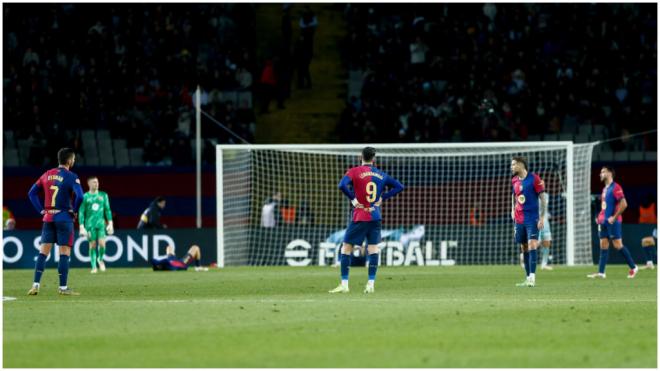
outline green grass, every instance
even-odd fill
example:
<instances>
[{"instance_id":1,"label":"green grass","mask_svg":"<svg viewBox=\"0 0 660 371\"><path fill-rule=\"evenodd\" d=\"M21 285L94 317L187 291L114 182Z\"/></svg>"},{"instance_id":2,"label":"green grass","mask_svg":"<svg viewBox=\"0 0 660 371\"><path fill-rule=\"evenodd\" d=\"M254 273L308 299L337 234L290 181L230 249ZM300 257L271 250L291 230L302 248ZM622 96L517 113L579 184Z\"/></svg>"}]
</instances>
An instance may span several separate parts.
<instances>
[{"instance_id":1,"label":"green grass","mask_svg":"<svg viewBox=\"0 0 660 371\"><path fill-rule=\"evenodd\" d=\"M506 367L657 367L656 271L643 271L633 280L627 279L625 266L608 266L608 279L595 281L584 277L593 267L569 268L561 267L551 272L538 272L536 288L513 287L523 276L519 266L404 267L380 267L375 295L361 294L366 277L365 268L352 268L350 294L332 295L325 293L338 284L338 268L245 267L203 272L155 272L145 269L112 269L92 277L86 269L74 269L70 274L70 285L83 294L79 297L60 297L56 295L57 271L50 266L45 273L39 297L25 297L32 279L31 270L4 270L4 296L18 297L15 301L4 302L4 367Z\"/></svg>"}]
</instances>

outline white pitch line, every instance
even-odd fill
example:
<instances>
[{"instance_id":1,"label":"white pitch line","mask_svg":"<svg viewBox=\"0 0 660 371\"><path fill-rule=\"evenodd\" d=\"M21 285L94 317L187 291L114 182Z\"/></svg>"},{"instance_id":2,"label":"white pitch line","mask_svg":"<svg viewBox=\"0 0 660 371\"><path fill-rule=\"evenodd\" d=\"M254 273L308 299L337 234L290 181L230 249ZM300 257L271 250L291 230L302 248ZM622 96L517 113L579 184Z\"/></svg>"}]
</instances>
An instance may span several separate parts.
<instances>
[{"instance_id":1,"label":"white pitch line","mask_svg":"<svg viewBox=\"0 0 660 371\"><path fill-rule=\"evenodd\" d=\"M587 299L556 298L540 299L535 298L521 299L514 298L494 299L468 298L464 299L454 298L398 298L394 299L374 298L366 298L362 299L352 298L343 298L339 300L321 299L147 299L141 300L137 299L115 300L97 300L73 299L71 300L60 300L48 302L49 303L67 303L68 305L76 303L138 303L142 304L147 303L187 304L204 303L222 304L259 303L327 303L350 302L359 302L363 303L372 302L380 302L384 303L399 302L427 302L432 303L453 302L457 303L464 302L485 302L496 303L503 302L507 303L516 302L549 303L562 303L566 302L587 303L656 303L658 300L646 299ZM27 303L34 301L28 300L15 301L18 302Z\"/></svg>"}]
</instances>

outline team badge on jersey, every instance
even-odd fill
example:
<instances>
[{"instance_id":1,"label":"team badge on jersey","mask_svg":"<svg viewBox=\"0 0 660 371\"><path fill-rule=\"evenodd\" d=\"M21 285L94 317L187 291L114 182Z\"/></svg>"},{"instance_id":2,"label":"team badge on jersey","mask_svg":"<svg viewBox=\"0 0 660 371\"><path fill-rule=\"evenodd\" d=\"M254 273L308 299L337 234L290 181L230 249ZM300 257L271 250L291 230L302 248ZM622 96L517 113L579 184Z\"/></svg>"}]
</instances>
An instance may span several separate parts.
<instances>
[{"instance_id":1,"label":"team badge on jersey","mask_svg":"<svg viewBox=\"0 0 660 371\"><path fill-rule=\"evenodd\" d=\"M94 211L98 211L100 207L99 204L95 203L92 206L92 210Z\"/></svg>"},{"instance_id":2,"label":"team badge on jersey","mask_svg":"<svg viewBox=\"0 0 660 371\"><path fill-rule=\"evenodd\" d=\"M607 207L607 205L605 201L604 200L601 204L601 207L604 211Z\"/></svg>"},{"instance_id":3,"label":"team badge on jersey","mask_svg":"<svg viewBox=\"0 0 660 371\"><path fill-rule=\"evenodd\" d=\"M524 204L526 200L525 196L523 195L519 195L517 199L520 204Z\"/></svg>"}]
</instances>

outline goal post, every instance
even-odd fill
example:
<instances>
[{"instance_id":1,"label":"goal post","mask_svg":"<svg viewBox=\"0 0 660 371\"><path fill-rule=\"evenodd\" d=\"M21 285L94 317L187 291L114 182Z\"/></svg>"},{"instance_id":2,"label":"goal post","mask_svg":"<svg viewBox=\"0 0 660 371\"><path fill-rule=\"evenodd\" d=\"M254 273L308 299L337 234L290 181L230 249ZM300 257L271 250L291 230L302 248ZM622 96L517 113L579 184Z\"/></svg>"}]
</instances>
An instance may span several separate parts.
<instances>
[{"instance_id":1,"label":"goal post","mask_svg":"<svg viewBox=\"0 0 660 371\"><path fill-rule=\"evenodd\" d=\"M590 185L591 154L595 143L544 142L500 143L481 143L370 144L377 149L376 166L402 182L406 188L403 193L383 204L381 265L513 264L517 262L517 250L513 237L513 223L510 218L511 200L510 160L514 156L527 156L530 169L544 179L549 197L550 222L553 240L551 251L555 263L570 265L592 264ZM216 174L217 254L219 267L241 265L330 265L335 261L349 217L350 203L338 189L337 184L348 168L359 165L358 156L365 144L306 144L302 145L217 145L216 150Z\"/></svg>"}]
</instances>

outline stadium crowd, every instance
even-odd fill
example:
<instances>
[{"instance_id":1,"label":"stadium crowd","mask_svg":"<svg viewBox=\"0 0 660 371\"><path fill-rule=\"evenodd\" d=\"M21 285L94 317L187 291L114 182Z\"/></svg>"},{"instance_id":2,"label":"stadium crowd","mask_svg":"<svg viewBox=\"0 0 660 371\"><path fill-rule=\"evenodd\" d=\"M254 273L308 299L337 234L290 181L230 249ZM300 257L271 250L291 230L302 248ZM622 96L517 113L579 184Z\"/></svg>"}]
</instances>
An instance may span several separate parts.
<instances>
[{"instance_id":1,"label":"stadium crowd","mask_svg":"<svg viewBox=\"0 0 660 371\"><path fill-rule=\"evenodd\" d=\"M256 67L253 54L255 42L253 5L247 4L42 4L36 7L30 4L9 4L4 7L4 63L3 100L5 129L14 131L16 139L29 139L32 144L29 160L30 165L40 166L47 162L54 148L68 145L84 156L80 129L108 129L113 139L125 138L129 147L144 147L146 164L192 164L192 151L177 151L177 156L170 157L173 148L190 148L190 138L194 136L194 117L192 109L192 95L199 80L204 91L203 103L210 114L245 138L253 139L254 121L250 99L238 102L223 99L222 91L251 91ZM204 138L225 142L231 141L224 132L211 125Z\"/></svg>"},{"instance_id":2,"label":"stadium crowd","mask_svg":"<svg viewBox=\"0 0 660 371\"><path fill-rule=\"evenodd\" d=\"M603 125L611 131L605 135L614 137L656 128L656 95L657 19L654 5L642 4L346 4L345 16L349 29L342 50L348 69L361 73L362 86L358 93L350 96L336 129L342 142L411 142L525 140L532 134L576 133L581 125ZM613 142L614 150L629 149L635 142ZM655 143L643 143L645 151L655 149Z\"/></svg>"},{"instance_id":3,"label":"stadium crowd","mask_svg":"<svg viewBox=\"0 0 660 371\"><path fill-rule=\"evenodd\" d=\"M344 110L340 113L336 133L341 142L409 142L527 140L533 135L576 134L584 127L597 126L610 130L602 137L614 137L656 128L657 24L655 8L650 4L474 4L346 4L344 12L348 36L340 46L347 70L358 73L361 87L350 95ZM297 23L287 4L282 7L282 44L271 60L256 61L255 5L249 4L78 4L9 4L3 7L5 48L3 98L5 129L13 132L17 140L30 140L29 165L41 166L54 161L50 157L56 148L68 145L85 157L81 129L108 130L112 139L126 139L128 148L143 148L146 165L192 165L191 141L194 135L193 91L201 81L203 109L213 118L252 143L257 125L251 93L258 93L260 112L265 114L272 99L283 109L296 73L298 89L312 88L309 69L318 19L308 6ZM210 122L204 126L204 161L214 163L213 144L237 142L228 132ZM613 150L656 150L656 142L646 137L642 140L617 141L609 144ZM292 26L300 28L300 40L293 40Z\"/></svg>"}]
</instances>

